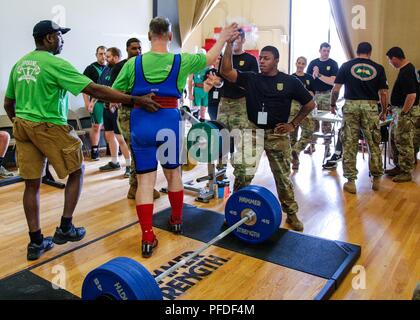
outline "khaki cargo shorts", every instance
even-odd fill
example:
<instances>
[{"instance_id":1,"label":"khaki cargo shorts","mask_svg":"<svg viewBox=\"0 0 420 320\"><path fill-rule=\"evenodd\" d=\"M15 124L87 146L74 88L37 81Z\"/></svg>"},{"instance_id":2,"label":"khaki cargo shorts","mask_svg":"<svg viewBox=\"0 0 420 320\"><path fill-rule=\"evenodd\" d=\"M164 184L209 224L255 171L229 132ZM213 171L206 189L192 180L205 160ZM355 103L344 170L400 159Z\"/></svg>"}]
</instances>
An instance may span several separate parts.
<instances>
[{"instance_id":1,"label":"khaki cargo shorts","mask_svg":"<svg viewBox=\"0 0 420 320\"><path fill-rule=\"evenodd\" d=\"M42 178L45 170L46 160L52 165L60 179L64 179L70 174L82 168L83 162L82 143L74 130L71 126L60 126L49 123L37 123L17 118L15 119L13 128L13 132L16 144L17 159L20 175L24 180L34 180Z\"/></svg>"}]
</instances>

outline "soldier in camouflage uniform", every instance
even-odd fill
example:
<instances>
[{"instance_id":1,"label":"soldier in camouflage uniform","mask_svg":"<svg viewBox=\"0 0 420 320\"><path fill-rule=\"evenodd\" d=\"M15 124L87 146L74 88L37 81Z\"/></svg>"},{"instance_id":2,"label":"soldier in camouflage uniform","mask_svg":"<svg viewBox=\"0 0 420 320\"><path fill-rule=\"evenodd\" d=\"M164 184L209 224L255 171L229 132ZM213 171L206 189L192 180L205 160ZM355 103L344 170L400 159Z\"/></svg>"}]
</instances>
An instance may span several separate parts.
<instances>
[{"instance_id":1,"label":"soldier in camouflage uniform","mask_svg":"<svg viewBox=\"0 0 420 320\"><path fill-rule=\"evenodd\" d=\"M119 109L118 114L118 124L120 131L122 134L127 144L131 151L131 144L130 123L131 111L131 107L127 106L123 106ZM131 161L131 171L129 183L133 188L137 189L137 181L135 171L136 173L135 166L135 161ZM131 199L135 199L130 197L129 197Z\"/></svg>"},{"instance_id":2,"label":"soldier in camouflage uniform","mask_svg":"<svg viewBox=\"0 0 420 320\"><path fill-rule=\"evenodd\" d=\"M380 187L380 180L383 175L383 165L381 153L379 145L381 141L380 122L380 118L385 119L388 103L388 85L384 67L370 60L372 50L372 46L368 43L362 43L358 45L357 54L357 58L343 64L338 73L332 93L331 109L334 114L336 110L336 105L341 87L345 86L345 96L346 102L343 109L344 118L343 129L343 161L344 176L348 181L344 186L344 191L348 192L352 194L357 194L356 182L358 173L357 168L357 159L359 135L360 130L362 131L366 142L368 144L370 160L370 171L373 178L372 189L377 192ZM378 104L376 104L380 99L383 111L379 117Z\"/></svg>"},{"instance_id":3,"label":"soldier in camouflage uniform","mask_svg":"<svg viewBox=\"0 0 420 320\"><path fill-rule=\"evenodd\" d=\"M293 184L290 179L291 149L289 134L295 131L306 117L315 107L313 97L296 77L287 75L278 71L279 51L273 47L266 47L262 49L260 56L260 63L261 73L248 72L244 73L236 71L232 65L232 45L228 43L223 60L221 73L228 80L246 89L248 117L254 130L254 142L245 148L252 150L249 154L256 154L254 171L265 149L276 183L277 191L283 210L287 215L287 223L296 231L303 231L304 227L302 222L298 218L298 205L295 200ZM296 117L289 124L289 118L292 100L296 100L302 107ZM259 136L265 137L260 141Z\"/></svg>"},{"instance_id":4,"label":"soldier in camouflage uniform","mask_svg":"<svg viewBox=\"0 0 420 320\"><path fill-rule=\"evenodd\" d=\"M290 135L292 150L292 170L298 170L300 165L299 156L302 151L312 142L313 136L315 130L314 121L311 113L301 124L301 135L299 141L298 138L299 128L292 133ZM299 57L296 63L297 71L293 75L298 78L309 92L314 96L313 82L315 81L311 75L304 73L304 71L307 65L307 59L304 57ZM290 123L298 114L302 106L296 101L292 101L291 113L289 119Z\"/></svg>"},{"instance_id":5,"label":"soldier in camouflage uniform","mask_svg":"<svg viewBox=\"0 0 420 320\"><path fill-rule=\"evenodd\" d=\"M301 132L300 139L298 139L298 129L290 134L292 148L293 158L298 160L299 154L312 142L312 138L315 130L314 120L311 114L301 123L300 129L301 127ZM302 106L296 101L292 101L292 107L290 117L290 122L297 116ZM298 170L300 165L296 165L298 166L292 169Z\"/></svg>"},{"instance_id":6,"label":"soldier in camouflage uniform","mask_svg":"<svg viewBox=\"0 0 420 320\"><path fill-rule=\"evenodd\" d=\"M414 144L414 160L415 166L417 163L417 156L420 151L420 108L415 108L412 113L415 120L414 121L415 125Z\"/></svg>"},{"instance_id":7,"label":"soldier in camouflage uniform","mask_svg":"<svg viewBox=\"0 0 420 320\"><path fill-rule=\"evenodd\" d=\"M272 129L266 129L264 132L264 144L263 146L254 139L253 144L253 151L257 156L256 163L259 163L263 153L262 151L265 151L274 177L279 198L281 201L283 211L289 216L289 224L297 226L296 231L303 231L303 229L300 230L298 224L293 223L293 217L297 215L299 207L295 199L294 187L290 179L290 170L292 151L290 144L290 139L288 134L278 134ZM257 126L254 126L255 131L259 129ZM297 117L295 117L289 122L291 122ZM301 107L298 113L299 114Z\"/></svg>"},{"instance_id":8,"label":"soldier in camouflage uniform","mask_svg":"<svg viewBox=\"0 0 420 320\"><path fill-rule=\"evenodd\" d=\"M222 98L217 120L225 125L226 127L234 136L231 140L231 154L232 152L231 162L234 169L233 174L235 178L234 191L236 191L251 184L254 177L255 165L247 163L246 160L252 157L251 150L245 146L249 146L252 141L252 137L243 133L252 128L251 124L248 119L246 100L245 98L236 99ZM228 159L224 159L225 164Z\"/></svg>"},{"instance_id":9,"label":"soldier in camouflage uniform","mask_svg":"<svg viewBox=\"0 0 420 320\"><path fill-rule=\"evenodd\" d=\"M330 111L331 92L338 70L338 66L337 62L330 58L331 47L327 42L320 45L320 58L312 61L308 67L307 73L313 76L314 81L312 87L315 92L315 101L318 107L318 110L325 111ZM332 136L332 124L327 122L323 122L322 127L322 133L326 136ZM304 152L307 154L312 154L315 150L316 138L314 138L310 147ZM327 157L331 155L329 151L331 142L331 138L329 137L324 139L327 150ZM320 124L318 120L314 122L316 132L320 131Z\"/></svg>"},{"instance_id":10,"label":"soldier in camouflage uniform","mask_svg":"<svg viewBox=\"0 0 420 320\"><path fill-rule=\"evenodd\" d=\"M393 112L394 126L393 124L392 135L393 159L396 168L391 170L387 171L387 175L396 177L395 173L398 173L397 176L402 174L411 175L415 168L415 164L414 157L416 157L415 146L414 144L416 131L415 124L418 118L417 114L420 106L415 106L406 114L403 113L402 108L394 107Z\"/></svg>"},{"instance_id":11,"label":"soldier in camouflage uniform","mask_svg":"<svg viewBox=\"0 0 420 320\"><path fill-rule=\"evenodd\" d=\"M330 111L331 93L331 91L327 91L325 92L317 92L315 96L315 100L317 104L318 108L316 108L320 111ZM320 128L320 122L318 121L314 121L315 131L316 132L320 131L320 129L323 134L327 136L332 134L332 124L329 122L322 122L322 127ZM331 138L326 138L325 141L325 145L328 146L331 144ZM315 137L312 144L316 143L316 138ZM329 152L328 155L326 156L329 156Z\"/></svg>"},{"instance_id":12,"label":"soldier in camouflage uniform","mask_svg":"<svg viewBox=\"0 0 420 320\"><path fill-rule=\"evenodd\" d=\"M246 160L249 155L243 145L249 145L251 136L247 141L241 140L242 132L252 127L248 119L246 103L246 93L244 89L226 80L221 93L221 98L217 120L225 125L231 133L234 129L238 134L236 139L231 144L231 149L232 157L231 162L234 169L235 182L234 189L236 191L249 185L252 181L254 176L249 172L254 172L253 166L248 164ZM233 44L233 65L235 69L244 72L258 72L258 62L256 58L250 54L246 53L243 48L246 41L246 36L244 30L239 29L240 36ZM228 160L224 159L224 164Z\"/></svg>"},{"instance_id":13,"label":"soldier in camouflage uniform","mask_svg":"<svg viewBox=\"0 0 420 320\"><path fill-rule=\"evenodd\" d=\"M414 151L415 153L414 158L414 162L416 166L417 164L417 156L420 151L420 108L416 108L414 111L413 115L415 119L415 125L414 144ZM417 71L418 82L420 83L420 70Z\"/></svg>"},{"instance_id":14,"label":"soldier in camouflage uniform","mask_svg":"<svg viewBox=\"0 0 420 320\"><path fill-rule=\"evenodd\" d=\"M390 62L395 68L399 69L399 74L393 89L391 99L391 103L393 107L394 118L394 122L392 138L396 147L394 154L394 160L395 168L386 172L389 176L393 177L393 181L397 183L412 182L412 172L414 171L415 145L416 126L418 121L419 111L420 86L415 67L406 58L402 48L394 47L388 51L387 55Z\"/></svg>"}]
</instances>

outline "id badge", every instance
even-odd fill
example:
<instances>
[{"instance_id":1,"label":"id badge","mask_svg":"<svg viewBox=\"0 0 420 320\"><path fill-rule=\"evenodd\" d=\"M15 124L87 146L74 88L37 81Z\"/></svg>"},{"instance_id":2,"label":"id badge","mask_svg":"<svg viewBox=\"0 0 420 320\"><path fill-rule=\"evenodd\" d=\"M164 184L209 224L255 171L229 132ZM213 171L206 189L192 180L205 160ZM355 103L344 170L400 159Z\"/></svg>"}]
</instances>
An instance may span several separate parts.
<instances>
[{"instance_id":1,"label":"id badge","mask_svg":"<svg viewBox=\"0 0 420 320\"><path fill-rule=\"evenodd\" d=\"M268 113L266 112L259 112L258 115L258 125L262 125L264 126L268 125Z\"/></svg>"},{"instance_id":2,"label":"id badge","mask_svg":"<svg viewBox=\"0 0 420 320\"><path fill-rule=\"evenodd\" d=\"M219 91L214 91L213 94L213 98L214 100L218 100L219 98Z\"/></svg>"}]
</instances>

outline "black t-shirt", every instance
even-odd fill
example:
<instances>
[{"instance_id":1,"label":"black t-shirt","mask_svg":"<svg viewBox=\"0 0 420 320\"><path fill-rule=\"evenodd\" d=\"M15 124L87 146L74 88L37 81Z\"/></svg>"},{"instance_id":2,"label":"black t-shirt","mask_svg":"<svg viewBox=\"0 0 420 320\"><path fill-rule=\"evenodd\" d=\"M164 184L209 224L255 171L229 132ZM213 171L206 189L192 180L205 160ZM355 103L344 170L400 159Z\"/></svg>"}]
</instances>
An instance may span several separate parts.
<instances>
[{"instance_id":1,"label":"black t-shirt","mask_svg":"<svg viewBox=\"0 0 420 320\"><path fill-rule=\"evenodd\" d=\"M98 80L97 84L109 87L112 87L113 83L111 80L111 76L112 70L114 68L109 67L105 67L105 68L102 73ZM104 103L104 101L100 101L100 100L98 101ZM108 105L108 103L105 104Z\"/></svg>"},{"instance_id":2,"label":"black t-shirt","mask_svg":"<svg viewBox=\"0 0 420 320\"><path fill-rule=\"evenodd\" d=\"M107 66L101 65L100 64L96 62L94 63L93 63L86 68L83 74L93 81L94 83L98 83L98 81L103 71L106 67Z\"/></svg>"},{"instance_id":3,"label":"black t-shirt","mask_svg":"<svg viewBox=\"0 0 420 320\"><path fill-rule=\"evenodd\" d=\"M121 61L112 68L111 76L111 80L112 84L115 82L122 69L127 62L128 60L126 59Z\"/></svg>"},{"instance_id":4,"label":"black t-shirt","mask_svg":"<svg viewBox=\"0 0 420 320\"><path fill-rule=\"evenodd\" d=\"M391 99L391 105L402 108L404 106L407 95L415 93L418 94L414 105L418 105L419 103L420 90L419 86L420 86L418 79L417 72L413 64L409 63L405 67L401 68L393 89Z\"/></svg>"},{"instance_id":5,"label":"black t-shirt","mask_svg":"<svg viewBox=\"0 0 420 320\"><path fill-rule=\"evenodd\" d=\"M239 55L233 55L233 69L243 72L252 72L259 73L259 67L257 59L253 55L246 53ZM226 98L234 99L238 99L242 98L246 96L245 90L237 85L225 80L222 95Z\"/></svg>"},{"instance_id":6,"label":"black t-shirt","mask_svg":"<svg viewBox=\"0 0 420 320\"><path fill-rule=\"evenodd\" d=\"M312 61L308 67L307 71L308 75L309 73L312 77L315 66L318 66L321 75L328 77L337 76L338 70L339 70L337 62L332 59L330 59L326 61L322 61L319 59L317 59ZM333 87L325 83L319 79L314 79L313 86L313 87L316 92L321 92L330 91L334 88Z\"/></svg>"},{"instance_id":7,"label":"black t-shirt","mask_svg":"<svg viewBox=\"0 0 420 320\"><path fill-rule=\"evenodd\" d=\"M259 73L249 72L238 72L237 84L246 89L247 97L247 107L249 120L262 129L274 129L279 123L288 123L291 109L292 100L297 100L301 105L305 105L314 99L312 95L308 92L300 81L295 77L280 72L275 76L266 76ZM258 113L264 109L268 114L268 125L258 125Z\"/></svg>"},{"instance_id":8,"label":"black t-shirt","mask_svg":"<svg viewBox=\"0 0 420 320\"><path fill-rule=\"evenodd\" d=\"M213 87L209 92L208 95L209 105L218 105L220 101L222 93L222 88L217 88ZM206 72L204 80L205 82L210 74L210 73L214 73L215 74L219 77L221 77L217 69L216 68L212 68Z\"/></svg>"},{"instance_id":9,"label":"black t-shirt","mask_svg":"<svg viewBox=\"0 0 420 320\"><path fill-rule=\"evenodd\" d=\"M292 75L299 79L307 90L313 93L315 93L315 89L313 88L313 84L314 80L313 76L306 73L302 76L298 76L296 73Z\"/></svg>"},{"instance_id":10,"label":"black t-shirt","mask_svg":"<svg viewBox=\"0 0 420 320\"><path fill-rule=\"evenodd\" d=\"M99 85L103 85L109 87L110 87L114 84L113 83L111 80L111 76L113 68L109 67L106 67L103 71L97 82Z\"/></svg>"},{"instance_id":11,"label":"black t-shirt","mask_svg":"<svg viewBox=\"0 0 420 320\"><path fill-rule=\"evenodd\" d=\"M376 63L369 59L357 58L342 65L338 73L335 83L338 84L345 85L345 99L352 100L370 100L379 101L379 90L388 89L388 85L385 70L383 66Z\"/></svg>"}]
</instances>

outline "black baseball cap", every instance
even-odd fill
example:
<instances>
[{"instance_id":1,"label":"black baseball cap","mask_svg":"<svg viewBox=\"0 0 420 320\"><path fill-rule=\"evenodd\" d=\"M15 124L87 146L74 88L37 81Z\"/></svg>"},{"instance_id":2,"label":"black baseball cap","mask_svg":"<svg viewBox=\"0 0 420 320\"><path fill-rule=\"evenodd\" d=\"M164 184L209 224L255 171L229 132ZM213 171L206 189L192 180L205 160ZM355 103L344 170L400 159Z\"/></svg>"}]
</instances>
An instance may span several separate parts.
<instances>
[{"instance_id":1,"label":"black baseball cap","mask_svg":"<svg viewBox=\"0 0 420 320\"><path fill-rule=\"evenodd\" d=\"M50 20L44 20L37 23L34 27L33 32L33 36L36 37L40 37L45 36L49 34L61 31L62 34L65 34L71 30L70 28L62 28L56 23Z\"/></svg>"}]
</instances>

